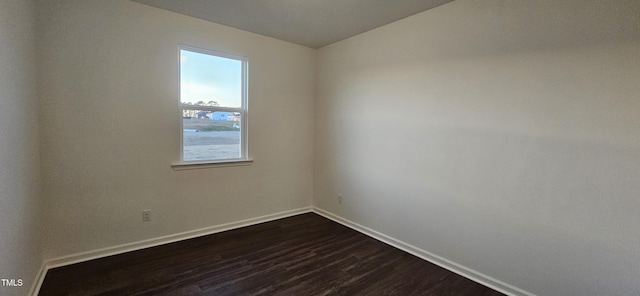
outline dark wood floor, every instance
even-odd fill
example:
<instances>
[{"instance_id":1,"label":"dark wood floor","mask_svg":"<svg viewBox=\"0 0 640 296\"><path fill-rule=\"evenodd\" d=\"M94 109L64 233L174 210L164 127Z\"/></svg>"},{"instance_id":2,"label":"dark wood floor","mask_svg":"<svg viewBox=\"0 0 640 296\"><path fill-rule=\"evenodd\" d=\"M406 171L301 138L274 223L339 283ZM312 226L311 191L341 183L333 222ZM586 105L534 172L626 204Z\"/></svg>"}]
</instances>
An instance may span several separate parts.
<instances>
[{"instance_id":1,"label":"dark wood floor","mask_svg":"<svg viewBox=\"0 0 640 296\"><path fill-rule=\"evenodd\" d=\"M309 213L248 227L179 242L53 269L48 272L39 295L404 295L503 295L495 291L315 214Z\"/></svg>"}]
</instances>

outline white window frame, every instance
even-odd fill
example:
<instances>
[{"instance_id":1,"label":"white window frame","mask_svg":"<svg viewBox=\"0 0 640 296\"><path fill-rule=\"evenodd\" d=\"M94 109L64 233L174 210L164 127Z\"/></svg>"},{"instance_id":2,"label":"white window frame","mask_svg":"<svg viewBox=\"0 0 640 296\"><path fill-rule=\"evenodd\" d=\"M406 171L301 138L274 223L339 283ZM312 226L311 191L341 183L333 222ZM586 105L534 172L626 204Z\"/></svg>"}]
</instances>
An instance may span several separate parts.
<instances>
[{"instance_id":1,"label":"white window frame","mask_svg":"<svg viewBox=\"0 0 640 296\"><path fill-rule=\"evenodd\" d=\"M178 100L178 111L180 126L180 150L179 161L172 165L174 170L197 169L201 168L227 166L248 165L254 161L248 156L248 57L236 55L185 45L179 45L177 50L178 56L178 87L179 91L177 96ZM180 99L181 66L180 53L183 50L230 59L238 60L242 62L241 106L237 108L229 107L183 105ZM183 118L184 110L198 110L216 112L229 112L240 113L240 158L224 159L198 160L194 161L184 160Z\"/></svg>"}]
</instances>

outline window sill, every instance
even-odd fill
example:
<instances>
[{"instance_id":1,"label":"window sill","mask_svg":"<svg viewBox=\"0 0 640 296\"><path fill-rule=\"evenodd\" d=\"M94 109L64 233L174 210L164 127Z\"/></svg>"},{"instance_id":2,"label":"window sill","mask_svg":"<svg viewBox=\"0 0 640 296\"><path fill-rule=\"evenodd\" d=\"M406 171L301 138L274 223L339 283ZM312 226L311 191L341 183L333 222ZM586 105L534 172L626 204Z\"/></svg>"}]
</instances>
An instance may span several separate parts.
<instances>
[{"instance_id":1,"label":"window sill","mask_svg":"<svg viewBox=\"0 0 640 296\"><path fill-rule=\"evenodd\" d=\"M253 164L253 159L243 159L241 160L228 160L213 162L178 162L171 165L174 171L201 169L237 166L247 166Z\"/></svg>"}]
</instances>

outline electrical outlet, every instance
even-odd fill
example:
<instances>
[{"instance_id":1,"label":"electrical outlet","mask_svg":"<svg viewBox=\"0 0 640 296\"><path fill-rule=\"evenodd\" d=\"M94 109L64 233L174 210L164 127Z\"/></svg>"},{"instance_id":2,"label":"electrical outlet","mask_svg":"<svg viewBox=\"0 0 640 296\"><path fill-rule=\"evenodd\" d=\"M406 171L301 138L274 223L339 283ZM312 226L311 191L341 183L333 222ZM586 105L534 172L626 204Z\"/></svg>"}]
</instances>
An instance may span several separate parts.
<instances>
[{"instance_id":1,"label":"electrical outlet","mask_svg":"<svg viewBox=\"0 0 640 296\"><path fill-rule=\"evenodd\" d=\"M343 194L338 194L338 203L341 204L343 203Z\"/></svg>"},{"instance_id":2,"label":"electrical outlet","mask_svg":"<svg viewBox=\"0 0 640 296\"><path fill-rule=\"evenodd\" d=\"M151 210L143 210L142 213L142 218L143 222L146 222L151 221Z\"/></svg>"}]
</instances>

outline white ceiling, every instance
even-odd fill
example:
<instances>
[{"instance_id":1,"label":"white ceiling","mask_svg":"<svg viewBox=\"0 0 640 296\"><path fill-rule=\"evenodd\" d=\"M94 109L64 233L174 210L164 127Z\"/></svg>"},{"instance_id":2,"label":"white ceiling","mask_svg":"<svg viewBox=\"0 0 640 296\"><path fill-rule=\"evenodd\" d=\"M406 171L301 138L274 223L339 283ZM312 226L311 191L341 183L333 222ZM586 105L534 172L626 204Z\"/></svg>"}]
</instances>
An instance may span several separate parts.
<instances>
[{"instance_id":1,"label":"white ceiling","mask_svg":"<svg viewBox=\"0 0 640 296\"><path fill-rule=\"evenodd\" d=\"M131 0L133 1L248 31L313 48L319 48L395 21L427 10L454 0Z\"/></svg>"}]
</instances>

